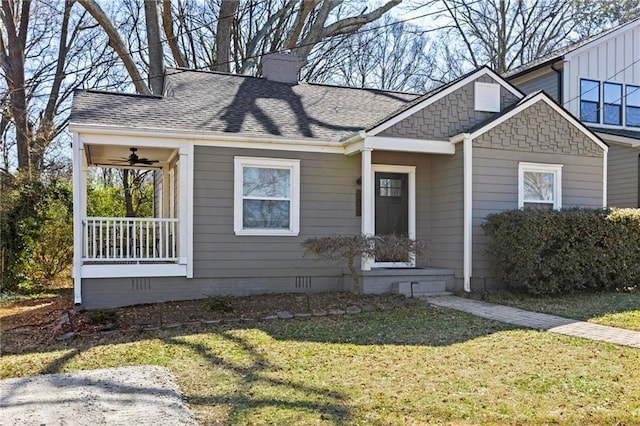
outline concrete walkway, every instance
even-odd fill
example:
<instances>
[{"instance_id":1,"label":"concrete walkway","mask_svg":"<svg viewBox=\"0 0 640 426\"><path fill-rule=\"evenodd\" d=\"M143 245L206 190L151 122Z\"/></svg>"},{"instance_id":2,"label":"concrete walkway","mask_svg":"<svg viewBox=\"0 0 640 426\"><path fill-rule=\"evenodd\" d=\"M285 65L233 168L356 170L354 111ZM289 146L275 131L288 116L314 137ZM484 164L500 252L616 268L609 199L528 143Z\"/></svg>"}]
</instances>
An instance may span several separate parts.
<instances>
[{"instance_id":1,"label":"concrete walkway","mask_svg":"<svg viewBox=\"0 0 640 426\"><path fill-rule=\"evenodd\" d=\"M533 312L507 306L453 296L435 296L424 298L428 303L435 306L447 308L465 312L484 318L524 327L537 329L561 334L576 337L607 342L636 348L640 348L640 332L602 325L546 314Z\"/></svg>"},{"instance_id":2,"label":"concrete walkway","mask_svg":"<svg viewBox=\"0 0 640 426\"><path fill-rule=\"evenodd\" d=\"M73 372L74 373L50 374L11 379L0 380L0 425L93 426L100 425L181 425L190 426L199 424L184 401L170 371L164 367L152 366L137 366Z\"/></svg>"}]
</instances>

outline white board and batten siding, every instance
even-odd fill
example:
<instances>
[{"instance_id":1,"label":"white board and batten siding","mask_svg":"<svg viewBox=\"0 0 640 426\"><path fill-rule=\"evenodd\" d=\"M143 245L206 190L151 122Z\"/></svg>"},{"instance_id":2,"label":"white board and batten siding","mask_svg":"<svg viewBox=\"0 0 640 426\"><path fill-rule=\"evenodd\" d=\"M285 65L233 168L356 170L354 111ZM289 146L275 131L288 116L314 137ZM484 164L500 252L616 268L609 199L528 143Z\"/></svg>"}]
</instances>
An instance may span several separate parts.
<instances>
[{"instance_id":1,"label":"white board and batten siding","mask_svg":"<svg viewBox=\"0 0 640 426\"><path fill-rule=\"evenodd\" d=\"M565 74L564 95L565 105L574 115L579 116L580 98L580 79L590 79L602 82L607 81L617 83L640 85L640 21L622 31L613 33L595 42L571 52L565 56L564 70Z\"/></svg>"}]
</instances>

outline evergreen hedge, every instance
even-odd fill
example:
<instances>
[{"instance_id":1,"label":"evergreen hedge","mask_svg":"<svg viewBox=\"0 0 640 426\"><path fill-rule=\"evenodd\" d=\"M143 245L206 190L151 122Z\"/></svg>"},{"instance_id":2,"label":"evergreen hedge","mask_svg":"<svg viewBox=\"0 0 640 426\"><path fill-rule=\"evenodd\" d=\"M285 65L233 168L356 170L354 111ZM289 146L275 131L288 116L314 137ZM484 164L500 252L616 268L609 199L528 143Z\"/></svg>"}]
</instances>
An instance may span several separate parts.
<instances>
[{"instance_id":1,"label":"evergreen hedge","mask_svg":"<svg viewBox=\"0 0 640 426\"><path fill-rule=\"evenodd\" d=\"M505 212L489 215L483 226L484 232L491 237L487 250L497 276L504 286L510 290L537 295L548 295L566 293L582 290L600 290L633 287L640 285L640 209L615 209L609 210L569 209L557 211L547 211L527 209Z\"/></svg>"}]
</instances>

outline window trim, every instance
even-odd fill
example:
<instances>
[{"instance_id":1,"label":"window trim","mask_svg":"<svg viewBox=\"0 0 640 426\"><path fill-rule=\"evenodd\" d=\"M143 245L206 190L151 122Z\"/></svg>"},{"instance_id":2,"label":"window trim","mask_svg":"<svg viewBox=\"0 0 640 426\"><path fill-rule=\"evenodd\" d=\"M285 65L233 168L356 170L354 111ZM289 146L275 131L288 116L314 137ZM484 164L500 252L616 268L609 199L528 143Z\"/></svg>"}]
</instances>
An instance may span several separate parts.
<instances>
[{"instance_id":1,"label":"window trim","mask_svg":"<svg viewBox=\"0 0 640 426\"><path fill-rule=\"evenodd\" d=\"M579 83L579 110L579 114L580 121L587 123L602 123L601 116L602 116L601 111L602 96L601 95L602 86L603 86L601 81L592 79L580 78ZM598 87L597 91L598 97L598 101L591 101L583 100L582 85L582 81L597 83ZM585 120L582 114L582 103L595 104L596 106L596 113L597 117L595 121Z\"/></svg>"},{"instance_id":2,"label":"window trim","mask_svg":"<svg viewBox=\"0 0 640 426\"><path fill-rule=\"evenodd\" d=\"M620 83L604 81L602 84L602 92L603 90L602 99L602 124L614 126L623 126L624 121L624 109L623 105L624 97L624 85ZM605 101L606 93L606 86L616 86L619 88L620 98L616 101L619 103L610 103ZM606 123L606 110L607 106L613 107L617 107L619 111L619 123Z\"/></svg>"},{"instance_id":3,"label":"window trim","mask_svg":"<svg viewBox=\"0 0 640 426\"><path fill-rule=\"evenodd\" d=\"M300 159L289 159L258 157L244 157L238 156L234 158L234 231L235 235L242 236L248 235L253 236L298 236L300 228ZM243 169L246 167L268 168L275 169L285 169L290 170L290 206L289 229L252 228L244 228L243 219Z\"/></svg>"},{"instance_id":4,"label":"window trim","mask_svg":"<svg viewBox=\"0 0 640 426\"><path fill-rule=\"evenodd\" d=\"M629 92L629 88L634 88L638 91L640 91L640 85L625 84L624 91L624 97L625 101L624 105L624 109L625 127L631 127L636 128L640 127L640 123L636 124L628 124L628 112L631 108L635 109L640 110L640 105L629 105L628 102Z\"/></svg>"},{"instance_id":5,"label":"window trim","mask_svg":"<svg viewBox=\"0 0 640 426\"><path fill-rule=\"evenodd\" d=\"M562 208L562 164L553 164L537 163L519 162L518 167L518 208L523 209L525 203L552 204L549 202L543 202L535 200L524 200L524 172L545 173L554 173L554 192L553 209L558 210Z\"/></svg>"}]
</instances>

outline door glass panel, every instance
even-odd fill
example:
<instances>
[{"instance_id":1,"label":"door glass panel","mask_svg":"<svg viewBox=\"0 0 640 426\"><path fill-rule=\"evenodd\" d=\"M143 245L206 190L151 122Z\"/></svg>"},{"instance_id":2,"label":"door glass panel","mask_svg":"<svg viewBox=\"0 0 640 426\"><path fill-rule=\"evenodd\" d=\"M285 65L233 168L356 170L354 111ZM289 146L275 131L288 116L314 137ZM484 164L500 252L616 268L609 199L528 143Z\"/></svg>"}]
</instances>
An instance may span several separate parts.
<instances>
[{"instance_id":1,"label":"door glass panel","mask_svg":"<svg viewBox=\"0 0 640 426\"><path fill-rule=\"evenodd\" d=\"M380 196L385 197L402 197L402 180L396 179L382 178L384 179L380 179Z\"/></svg>"}]
</instances>

